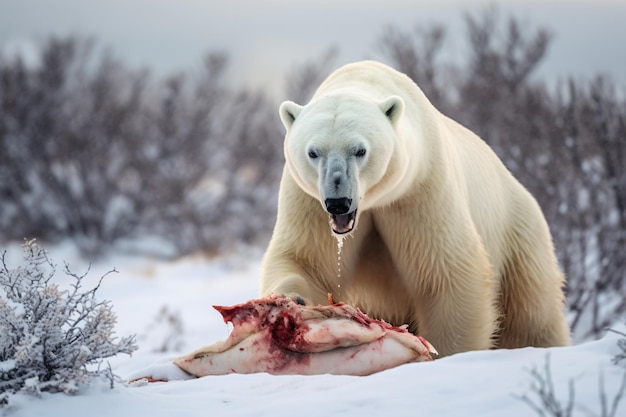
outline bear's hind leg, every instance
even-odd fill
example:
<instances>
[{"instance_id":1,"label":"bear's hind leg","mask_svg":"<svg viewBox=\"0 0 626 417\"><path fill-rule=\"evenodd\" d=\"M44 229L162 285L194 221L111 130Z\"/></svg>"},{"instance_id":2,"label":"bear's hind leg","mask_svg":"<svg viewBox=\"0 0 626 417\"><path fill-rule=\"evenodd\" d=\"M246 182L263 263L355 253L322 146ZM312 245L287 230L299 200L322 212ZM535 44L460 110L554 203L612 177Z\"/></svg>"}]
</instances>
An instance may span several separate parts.
<instances>
[{"instance_id":1,"label":"bear's hind leg","mask_svg":"<svg viewBox=\"0 0 626 417\"><path fill-rule=\"evenodd\" d=\"M529 346L541 347L564 346L570 344L570 332L563 312L564 296L562 288L564 280L563 276L557 264L551 247L535 248L534 254L529 251L515 253L508 262L502 276L500 300L503 315L498 334L497 347L504 348L515 348Z\"/></svg>"}]
</instances>

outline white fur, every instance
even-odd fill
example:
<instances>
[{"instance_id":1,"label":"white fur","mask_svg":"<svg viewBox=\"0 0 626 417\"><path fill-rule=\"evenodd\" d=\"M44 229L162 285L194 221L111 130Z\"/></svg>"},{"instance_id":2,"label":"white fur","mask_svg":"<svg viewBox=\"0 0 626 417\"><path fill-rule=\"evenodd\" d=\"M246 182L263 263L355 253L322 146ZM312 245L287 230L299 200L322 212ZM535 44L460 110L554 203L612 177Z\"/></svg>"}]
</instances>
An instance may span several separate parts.
<instances>
[{"instance_id":1,"label":"white fur","mask_svg":"<svg viewBox=\"0 0 626 417\"><path fill-rule=\"evenodd\" d=\"M437 111L410 78L378 62L366 61L343 66L324 81L309 104L302 106L286 101L279 110L287 131L285 142L286 165L280 186L277 222L264 261L260 293L275 293L299 296L312 303L326 304L329 291L335 299L356 305L371 316L399 325L409 322L411 330L427 338L441 354L494 347L549 346L569 344L569 331L562 312L564 278L558 267L547 224L534 198L516 181L488 146L475 134ZM337 276L337 242L328 224L329 216L324 209L315 162L306 156L310 145L321 152L344 154L355 173L359 201L356 228L344 240L340 280ZM351 158L350 150L362 145L367 148L366 158Z\"/></svg>"}]
</instances>

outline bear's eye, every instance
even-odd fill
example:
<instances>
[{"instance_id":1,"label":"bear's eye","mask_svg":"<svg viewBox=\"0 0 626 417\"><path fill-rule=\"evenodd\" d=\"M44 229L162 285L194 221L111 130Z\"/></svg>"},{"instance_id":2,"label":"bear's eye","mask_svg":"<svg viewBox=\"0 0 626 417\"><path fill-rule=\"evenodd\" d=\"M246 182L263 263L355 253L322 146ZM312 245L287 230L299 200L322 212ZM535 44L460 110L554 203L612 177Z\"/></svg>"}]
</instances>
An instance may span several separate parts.
<instances>
[{"instance_id":1,"label":"bear's eye","mask_svg":"<svg viewBox=\"0 0 626 417\"><path fill-rule=\"evenodd\" d=\"M361 148L357 150L355 154L356 157L361 157L365 156L366 152L367 151L363 148Z\"/></svg>"},{"instance_id":2,"label":"bear's eye","mask_svg":"<svg viewBox=\"0 0 626 417\"><path fill-rule=\"evenodd\" d=\"M308 152L308 156L312 159L314 159L318 157L318 155L315 151L311 150Z\"/></svg>"}]
</instances>

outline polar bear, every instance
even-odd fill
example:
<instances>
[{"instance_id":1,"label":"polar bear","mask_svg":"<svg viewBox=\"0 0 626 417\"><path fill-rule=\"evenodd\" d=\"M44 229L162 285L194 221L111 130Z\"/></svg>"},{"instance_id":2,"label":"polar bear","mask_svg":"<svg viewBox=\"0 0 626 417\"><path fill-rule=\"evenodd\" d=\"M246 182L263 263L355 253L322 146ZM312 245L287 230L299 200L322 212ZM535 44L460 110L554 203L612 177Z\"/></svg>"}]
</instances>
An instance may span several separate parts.
<instances>
[{"instance_id":1,"label":"polar bear","mask_svg":"<svg viewBox=\"0 0 626 417\"><path fill-rule=\"evenodd\" d=\"M570 344L570 334L564 315L564 277L557 263L548 226L537 203L530 193L515 179L489 147L476 134L437 111L414 82L406 76L379 62L367 61L346 65L329 76L321 85L308 105L302 106L286 100L278 110L286 131L284 150L286 161L280 185L277 220L262 266L261 295L279 293L307 303L324 305L330 292L335 300L352 304L371 316L397 325L408 324L411 331L427 338L443 356L470 350L532 346L556 346ZM338 239L342 246L338 257Z\"/></svg>"}]
</instances>

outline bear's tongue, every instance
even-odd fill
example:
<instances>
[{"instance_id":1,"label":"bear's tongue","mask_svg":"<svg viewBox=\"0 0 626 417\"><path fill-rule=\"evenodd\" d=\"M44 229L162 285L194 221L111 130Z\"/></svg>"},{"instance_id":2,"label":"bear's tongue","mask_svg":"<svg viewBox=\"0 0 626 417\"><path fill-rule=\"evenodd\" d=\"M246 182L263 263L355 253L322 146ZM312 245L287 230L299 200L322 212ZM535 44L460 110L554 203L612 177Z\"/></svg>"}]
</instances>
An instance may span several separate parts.
<instances>
[{"instance_id":1,"label":"bear's tongue","mask_svg":"<svg viewBox=\"0 0 626 417\"><path fill-rule=\"evenodd\" d=\"M332 230L337 234L344 234L350 232L354 228L356 210L350 213L341 215L331 215L331 222L330 220Z\"/></svg>"}]
</instances>

